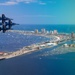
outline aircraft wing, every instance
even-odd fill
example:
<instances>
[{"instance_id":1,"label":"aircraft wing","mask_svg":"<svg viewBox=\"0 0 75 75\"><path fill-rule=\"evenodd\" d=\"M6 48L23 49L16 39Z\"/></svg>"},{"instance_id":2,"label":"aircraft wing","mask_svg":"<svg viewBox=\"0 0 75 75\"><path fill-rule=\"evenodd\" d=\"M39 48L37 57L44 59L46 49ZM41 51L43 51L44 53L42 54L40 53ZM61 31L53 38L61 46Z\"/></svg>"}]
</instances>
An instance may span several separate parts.
<instances>
[{"instance_id":1,"label":"aircraft wing","mask_svg":"<svg viewBox=\"0 0 75 75\"><path fill-rule=\"evenodd\" d=\"M9 24L12 26L13 25L20 25L16 23L12 23L10 24L11 23L6 23L6 25L10 25Z\"/></svg>"},{"instance_id":2,"label":"aircraft wing","mask_svg":"<svg viewBox=\"0 0 75 75\"><path fill-rule=\"evenodd\" d=\"M5 16L5 20L13 20L13 19L6 17Z\"/></svg>"},{"instance_id":3,"label":"aircraft wing","mask_svg":"<svg viewBox=\"0 0 75 75\"><path fill-rule=\"evenodd\" d=\"M13 19L5 17L4 20L13 20ZM0 20L2 20L2 17L0 17Z\"/></svg>"},{"instance_id":4,"label":"aircraft wing","mask_svg":"<svg viewBox=\"0 0 75 75\"><path fill-rule=\"evenodd\" d=\"M7 22L5 22L4 25L7 25ZM1 21L0 24L1 25L2 25Z\"/></svg>"},{"instance_id":5,"label":"aircraft wing","mask_svg":"<svg viewBox=\"0 0 75 75\"><path fill-rule=\"evenodd\" d=\"M3 24L1 23L0 23L1 26Z\"/></svg>"},{"instance_id":6,"label":"aircraft wing","mask_svg":"<svg viewBox=\"0 0 75 75\"><path fill-rule=\"evenodd\" d=\"M20 24L14 23L11 24L14 25L18 25Z\"/></svg>"},{"instance_id":7,"label":"aircraft wing","mask_svg":"<svg viewBox=\"0 0 75 75\"><path fill-rule=\"evenodd\" d=\"M0 20L2 20L2 17L0 17Z\"/></svg>"}]
</instances>

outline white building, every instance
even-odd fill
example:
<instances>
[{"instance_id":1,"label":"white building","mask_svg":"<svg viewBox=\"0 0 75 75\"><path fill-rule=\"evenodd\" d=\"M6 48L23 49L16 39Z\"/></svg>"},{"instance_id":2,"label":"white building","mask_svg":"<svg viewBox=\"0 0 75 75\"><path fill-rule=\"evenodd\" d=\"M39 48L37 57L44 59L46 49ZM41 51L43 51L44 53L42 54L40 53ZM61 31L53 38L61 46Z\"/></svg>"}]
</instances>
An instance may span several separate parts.
<instances>
[{"instance_id":1,"label":"white building","mask_svg":"<svg viewBox=\"0 0 75 75\"><path fill-rule=\"evenodd\" d=\"M45 45L50 46L56 46L58 44L54 43L48 43Z\"/></svg>"},{"instance_id":2,"label":"white building","mask_svg":"<svg viewBox=\"0 0 75 75\"><path fill-rule=\"evenodd\" d=\"M65 47L70 47L66 44L62 45Z\"/></svg>"},{"instance_id":3,"label":"white building","mask_svg":"<svg viewBox=\"0 0 75 75\"><path fill-rule=\"evenodd\" d=\"M50 34L53 34L53 31L50 31Z\"/></svg>"},{"instance_id":4,"label":"white building","mask_svg":"<svg viewBox=\"0 0 75 75\"><path fill-rule=\"evenodd\" d=\"M41 33L46 33L46 30L45 29L41 29Z\"/></svg>"},{"instance_id":5,"label":"white building","mask_svg":"<svg viewBox=\"0 0 75 75\"><path fill-rule=\"evenodd\" d=\"M58 34L57 30L55 30L54 29L53 34Z\"/></svg>"},{"instance_id":6,"label":"white building","mask_svg":"<svg viewBox=\"0 0 75 75\"><path fill-rule=\"evenodd\" d=\"M53 30L55 31L50 31L50 34L58 34L57 30Z\"/></svg>"},{"instance_id":7,"label":"white building","mask_svg":"<svg viewBox=\"0 0 75 75\"><path fill-rule=\"evenodd\" d=\"M38 33L38 29L35 29L35 33Z\"/></svg>"}]
</instances>

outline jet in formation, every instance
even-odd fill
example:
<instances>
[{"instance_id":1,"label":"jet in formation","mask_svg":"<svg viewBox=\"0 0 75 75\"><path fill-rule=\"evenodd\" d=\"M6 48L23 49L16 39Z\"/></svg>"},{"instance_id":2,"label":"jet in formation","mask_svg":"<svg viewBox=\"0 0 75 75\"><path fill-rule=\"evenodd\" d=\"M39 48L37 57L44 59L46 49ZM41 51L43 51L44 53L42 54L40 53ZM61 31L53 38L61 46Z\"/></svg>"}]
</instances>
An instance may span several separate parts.
<instances>
[{"instance_id":1,"label":"jet in formation","mask_svg":"<svg viewBox=\"0 0 75 75\"><path fill-rule=\"evenodd\" d=\"M4 34L6 30L10 30L13 25L20 25L16 23L14 23L10 20L14 20L13 19L6 17L3 13L2 16L0 18L1 21L0 26L0 31L3 31Z\"/></svg>"}]
</instances>

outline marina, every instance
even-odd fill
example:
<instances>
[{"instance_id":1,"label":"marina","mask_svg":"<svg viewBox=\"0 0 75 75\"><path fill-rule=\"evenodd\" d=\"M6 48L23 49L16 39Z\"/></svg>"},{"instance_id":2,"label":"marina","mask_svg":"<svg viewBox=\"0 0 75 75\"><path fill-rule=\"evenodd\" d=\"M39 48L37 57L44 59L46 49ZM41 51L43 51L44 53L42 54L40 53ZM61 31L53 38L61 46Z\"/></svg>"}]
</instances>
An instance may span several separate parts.
<instances>
[{"instance_id":1,"label":"marina","mask_svg":"<svg viewBox=\"0 0 75 75\"><path fill-rule=\"evenodd\" d=\"M49 41L50 40L47 41L34 44L27 46L24 47L19 50L13 52L9 52L1 54L0 53L1 57L0 55L0 60L3 59L7 59L11 58L25 54L29 53L40 50L47 48L51 48L58 45L66 42L66 41L71 39L70 35L68 34L60 34L56 32L58 31L54 31L54 35L52 31L52 34L50 33L45 33L45 30L44 33L39 32L37 33L33 32L35 31L23 31L13 30L15 31L11 30L7 32L17 33L25 35L29 35L42 36L48 38L53 38L53 39Z\"/></svg>"}]
</instances>

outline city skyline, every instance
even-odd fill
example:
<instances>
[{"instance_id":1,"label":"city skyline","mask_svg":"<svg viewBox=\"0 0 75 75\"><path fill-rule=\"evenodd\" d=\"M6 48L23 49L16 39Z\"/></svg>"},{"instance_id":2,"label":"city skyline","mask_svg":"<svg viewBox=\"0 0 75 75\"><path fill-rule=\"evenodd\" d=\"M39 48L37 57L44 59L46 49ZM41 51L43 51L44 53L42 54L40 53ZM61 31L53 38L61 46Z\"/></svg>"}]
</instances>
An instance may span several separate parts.
<instances>
[{"instance_id":1,"label":"city skyline","mask_svg":"<svg viewBox=\"0 0 75 75\"><path fill-rule=\"evenodd\" d=\"M74 10L75 5L75 1L73 0L0 0L0 17L2 13L6 15L8 17L9 17L13 18L15 22L22 24L75 24L75 16L74 12L75 14L75 8Z\"/></svg>"}]
</instances>

